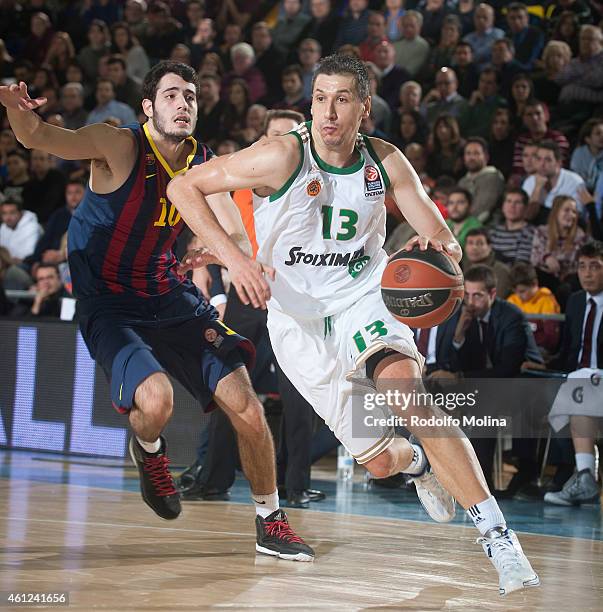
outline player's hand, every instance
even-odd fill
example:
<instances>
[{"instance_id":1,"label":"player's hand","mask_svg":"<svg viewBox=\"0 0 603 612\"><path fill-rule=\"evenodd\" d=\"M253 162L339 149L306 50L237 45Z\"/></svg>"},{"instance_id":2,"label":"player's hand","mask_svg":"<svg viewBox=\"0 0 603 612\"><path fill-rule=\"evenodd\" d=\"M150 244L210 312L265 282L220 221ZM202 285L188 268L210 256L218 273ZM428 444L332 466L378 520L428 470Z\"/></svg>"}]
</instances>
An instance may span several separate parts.
<instances>
[{"instance_id":1,"label":"player's hand","mask_svg":"<svg viewBox=\"0 0 603 612\"><path fill-rule=\"evenodd\" d=\"M267 275L273 281L275 277L275 270L268 266L250 258L245 256L241 256L227 266L231 281L234 286L241 301L247 305L251 304L256 308L266 309L266 303L270 298L271 292L265 277Z\"/></svg>"},{"instance_id":2,"label":"player's hand","mask_svg":"<svg viewBox=\"0 0 603 612\"><path fill-rule=\"evenodd\" d=\"M182 259L177 269L178 274L184 274L190 270L204 267L210 264L214 264L223 265L221 261L206 248L196 248L188 251Z\"/></svg>"},{"instance_id":3,"label":"player's hand","mask_svg":"<svg viewBox=\"0 0 603 612\"><path fill-rule=\"evenodd\" d=\"M34 110L46 104L47 98L42 97L34 99L30 98L28 93L27 86L23 81L18 84L12 84L8 86L0 86L0 102L7 108L12 109L16 109L24 111Z\"/></svg>"},{"instance_id":4,"label":"player's hand","mask_svg":"<svg viewBox=\"0 0 603 612\"><path fill-rule=\"evenodd\" d=\"M408 240L408 241L402 250L411 251L415 245L418 245L420 250L424 251L430 246L436 250L441 252L445 252L452 256L457 262L460 260L460 248L458 244L455 240L443 241L434 237L430 238L426 236L415 236Z\"/></svg>"}]
</instances>

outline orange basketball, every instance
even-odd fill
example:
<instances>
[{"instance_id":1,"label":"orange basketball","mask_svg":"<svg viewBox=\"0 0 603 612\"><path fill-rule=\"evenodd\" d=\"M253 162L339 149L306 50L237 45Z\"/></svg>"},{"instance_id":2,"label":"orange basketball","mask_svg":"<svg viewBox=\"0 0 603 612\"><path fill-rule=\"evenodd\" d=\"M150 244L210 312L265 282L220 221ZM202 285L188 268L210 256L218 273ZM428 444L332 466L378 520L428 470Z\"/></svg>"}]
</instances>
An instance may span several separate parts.
<instances>
[{"instance_id":1,"label":"orange basketball","mask_svg":"<svg viewBox=\"0 0 603 612\"><path fill-rule=\"evenodd\" d=\"M462 271L456 261L445 252L441 252L429 247L424 252L417 245L410 251L402 250L392 256L385 269L381 281L381 291L383 300L387 308L396 319L413 328L429 328L443 323L455 312L462 302L464 294L464 283Z\"/></svg>"}]
</instances>

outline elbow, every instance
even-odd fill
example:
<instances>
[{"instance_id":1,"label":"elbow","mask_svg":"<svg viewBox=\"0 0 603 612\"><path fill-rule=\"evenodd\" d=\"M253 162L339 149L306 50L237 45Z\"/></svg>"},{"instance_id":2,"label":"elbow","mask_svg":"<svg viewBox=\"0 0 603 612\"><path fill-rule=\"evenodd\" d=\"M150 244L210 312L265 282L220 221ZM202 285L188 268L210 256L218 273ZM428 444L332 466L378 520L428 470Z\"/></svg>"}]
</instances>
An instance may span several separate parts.
<instances>
[{"instance_id":1,"label":"elbow","mask_svg":"<svg viewBox=\"0 0 603 612\"><path fill-rule=\"evenodd\" d=\"M178 207L187 200L181 196L183 196L183 191L186 187L186 180L184 176L176 176L171 179L167 186L166 193L168 198L174 205Z\"/></svg>"}]
</instances>

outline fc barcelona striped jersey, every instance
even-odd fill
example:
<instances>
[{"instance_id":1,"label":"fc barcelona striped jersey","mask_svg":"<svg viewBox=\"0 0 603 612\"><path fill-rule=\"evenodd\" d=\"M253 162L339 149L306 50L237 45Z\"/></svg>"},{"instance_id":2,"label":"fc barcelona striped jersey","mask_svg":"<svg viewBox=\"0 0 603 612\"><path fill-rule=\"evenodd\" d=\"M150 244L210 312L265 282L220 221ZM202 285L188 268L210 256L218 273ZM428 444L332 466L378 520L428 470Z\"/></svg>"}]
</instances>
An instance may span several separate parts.
<instances>
[{"instance_id":1,"label":"fc barcelona striped jersey","mask_svg":"<svg viewBox=\"0 0 603 612\"><path fill-rule=\"evenodd\" d=\"M138 144L138 156L131 173L123 185L111 193L99 194L87 187L84 197L73 216L68 229L68 257L75 297L82 299L105 295L137 296L143 298L155 297L167 294L188 281L176 272L178 263L173 251L175 241L185 227L180 215L167 198L166 189L169 180L190 167L204 162L213 156L211 150L191 137L192 151L188 157L186 167L177 171L172 170L157 148L146 125L125 126L133 132Z\"/></svg>"}]
</instances>

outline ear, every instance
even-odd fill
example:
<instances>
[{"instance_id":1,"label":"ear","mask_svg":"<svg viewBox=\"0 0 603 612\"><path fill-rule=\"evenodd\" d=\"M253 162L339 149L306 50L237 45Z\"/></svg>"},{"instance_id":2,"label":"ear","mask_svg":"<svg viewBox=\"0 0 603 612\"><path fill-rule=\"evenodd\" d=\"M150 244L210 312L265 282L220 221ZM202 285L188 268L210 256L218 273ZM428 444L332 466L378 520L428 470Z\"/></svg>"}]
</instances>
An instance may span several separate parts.
<instances>
[{"instance_id":1,"label":"ear","mask_svg":"<svg viewBox=\"0 0 603 612\"><path fill-rule=\"evenodd\" d=\"M362 119L366 119L370 116L371 106L371 96L369 95L363 104L362 117Z\"/></svg>"},{"instance_id":2,"label":"ear","mask_svg":"<svg viewBox=\"0 0 603 612\"><path fill-rule=\"evenodd\" d=\"M153 104L151 100L149 99L143 99L142 102L142 107L143 111L148 118L152 118L153 116Z\"/></svg>"}]
</instances>

